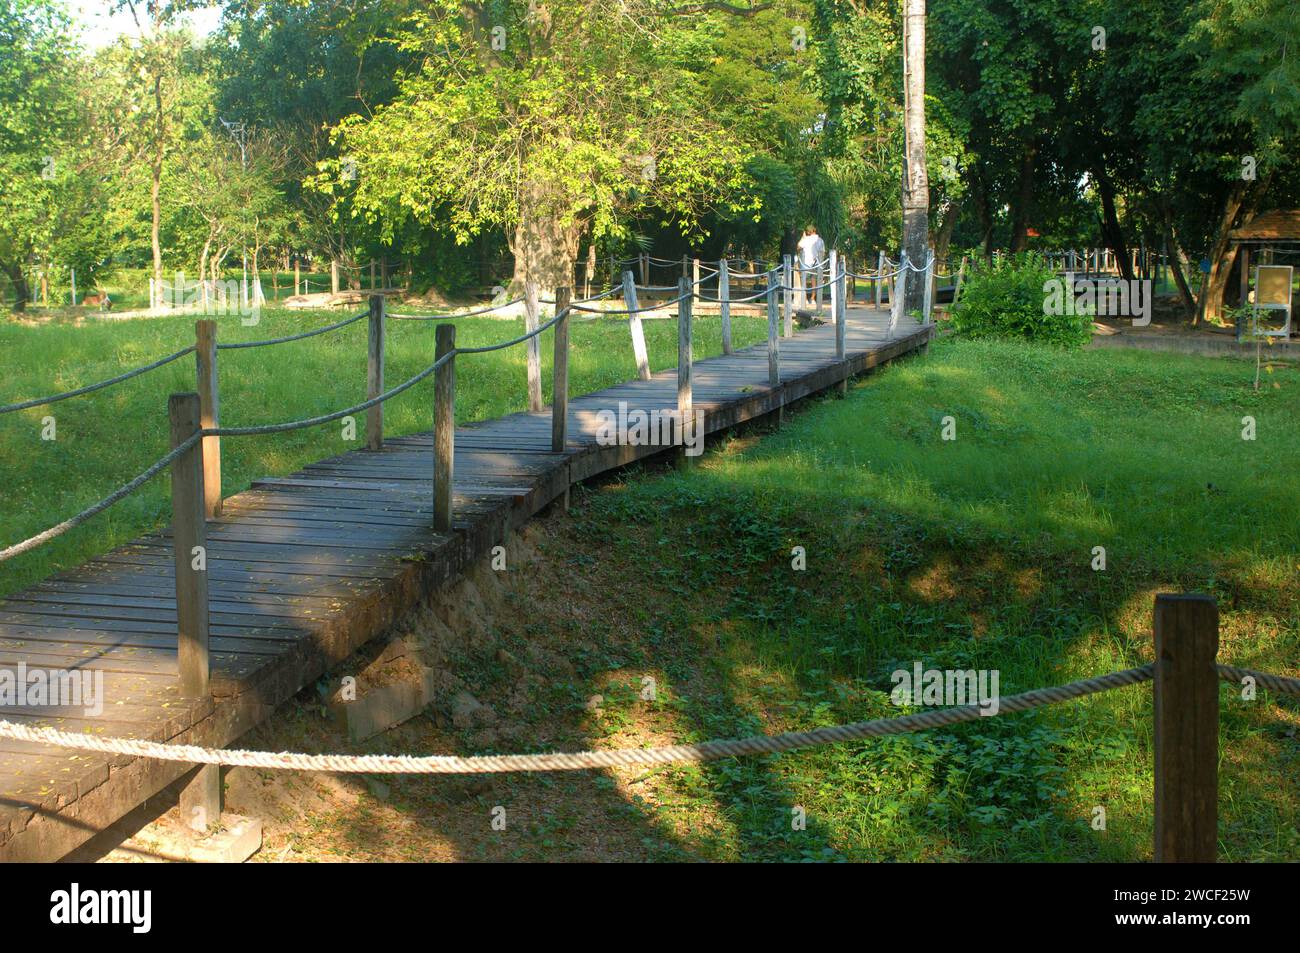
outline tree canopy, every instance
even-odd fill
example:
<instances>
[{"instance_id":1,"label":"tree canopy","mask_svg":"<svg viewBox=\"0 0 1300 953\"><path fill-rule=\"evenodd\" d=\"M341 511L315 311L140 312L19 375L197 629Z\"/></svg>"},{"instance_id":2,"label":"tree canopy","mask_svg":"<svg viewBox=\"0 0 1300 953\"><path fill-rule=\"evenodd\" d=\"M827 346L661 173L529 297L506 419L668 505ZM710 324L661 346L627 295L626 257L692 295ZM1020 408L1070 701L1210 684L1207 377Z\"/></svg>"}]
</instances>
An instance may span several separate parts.
<instances>
[{"instance_id":1,"label":"tree canopy","mask_svg":"<svg viewBox=\"0 0 1300 953\"><path fill-rule=\"evenodd\" d=\"M148 265L214 277L232 261L301 258L351 265L376 257L411 262L411 279L455 287L511 278L552 285L571 280L576 260L654 247L662 254L773 256L789 251L799 228L812 222L840 249L865 256L902 242L903 54L901 0L619 0L358 0L345 4L282 0L226 0L218 32L196 37L183 24L193 0L112 0L140 29L96 50L83 48L62 0L0 0L0 265L22 306L34 277L75 269L88 280L115 268ZM928 242L938 254L1105 244L1123 261L1137 244L1169 251L1174 262L1210 260L1208 275L1178 273L1188 311L1213 316L1235 263L1227 232L1261 211L1300 202L1300 71L1296 19L1285 0L1093 0L1066 6L1044 0L929 0L925 100Z\"/></svg>"}]
</instances>

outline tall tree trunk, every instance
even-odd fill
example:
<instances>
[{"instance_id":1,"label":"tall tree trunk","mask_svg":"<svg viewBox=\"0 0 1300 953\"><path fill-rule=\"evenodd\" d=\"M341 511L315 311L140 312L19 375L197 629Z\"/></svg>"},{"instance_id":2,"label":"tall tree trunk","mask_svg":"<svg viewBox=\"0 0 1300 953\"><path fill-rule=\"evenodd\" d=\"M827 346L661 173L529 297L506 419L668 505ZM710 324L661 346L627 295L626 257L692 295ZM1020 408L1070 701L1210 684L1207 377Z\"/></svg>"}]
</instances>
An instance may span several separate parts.
<instances>
[{"instance_id":1,"label":"tall tree trunk","mask_svg":"<svg viewBox=\"0 0 1300 953\"><path fill-rule=\"evenodd\" d=\"M1231 263L1228 268L1223 267L1229 244L1229 233L1245 200L1246 188L1243 183L1237 183L1225 198L1212 244L1209 250L1210 272L1202 278L1195 323L1197 327L1207 321L1217 319L1221 313L1222 297Z\"/></svg>"},{"instance_id":2,"label":"tall tree trunk","mask_svg":"<svg viewBox=\"0 0 1300 953\"><path fill-rule=\"evenodd\" d=\"M1183 308L1185 318L1189 321L1194 321L1196 316L1196 302L1182 267L1182 250L1177 240L1168 212L1166 212L1166 241L1168 249L1169 266L1175 282Z\"/></svg>"},{"instance_id":3,"label":"tall tree trunk","mask_svg":"<svg viewBox=\"0 0 1300 953\"><path fill-rule=\"evenodd\" d=\"M1118 218L1115 201L1115 187L1104 167L1099 163L1094 171L1103 208L1102 231L1104 244L1112 250L1122 277L1126 280L1134 279L1130 257Z\"/></svg>"},{"instance_id":4,"label":"tall tree trunk","mask_svg":"<svg viewBox=\"0 0 1300 953\"><path fill-rule=\"evenodd\" d=\"M973 182L977 216L980 224L980 240L983 256L987 262L992 263L992 247L993 219L988 190L982 175L977 174Z\"/></svg>"},{"instance_id":5,"label":"tall tree trunk","mask_svg":"<svg viewBox=\"0 0 1300 953\"><path fill-rule=\"evenodd\" d=\"M902 190L903 232L903 247L913 268L923 268L928 258L929 219L929 192L926 166L925 115L926 0L904 0L904 78L906 139L904 178ZM913 271L907 275L903 305L904 312L920 311L924 305L925 281L923 274Z\"/></svg>"},{"instance_id":6,"label":"tall tree trunk","mask_svg":"<svg viewBox=\"0 0 1300 953\"><path fill-rule=\"evenodd\" d=\"M936 234L934 248L936 259L941 260L947 257L952 235L961 210L961 199L951 199L942 214L941 223Z\"/></svg>"},{"instance_id":7,"label":"tall tree trunk","mask_svg":"<svg viewBox=\"0 0 1300 953\"><path fill-rule=\"evenodd\" d=\"M0 261L0 267L10 279L14 289L16 298L14 308L14 313L23 313L30 298L30 290L26 276L23 271L21 262L12 263Z\"/></svg>"},{"instance_id":8,"label":"tall tree trunk","mask_svg":"<svg viewBox=\"0 0 1300 953\"><path fill-rule=\"evenodd\" d=\"M511 250L516 258L511 294L516 296L523 293L524 282L531 280L536 282L542 295L553 299L555 287L572 285L582 229L581 224L575 221L564 225L559 216L560 203L548 195L544 185L534 183L523 186L520 204L520 223L515 227Z\"/></svg>"},{"instance_id":9,"label":"tall tree trunk","mask_svg":"<svg viewBox=\"0 0 1300 953\"><path fill-rule=\"evenodd\" d=\"M1027 248L1029 224L1033 201L1034 177L1038 148L1036 143L1032 142L1026 145L1022 153L1017 183L1016 195L1012 212L1012 230L1009 246L1010 253L1022 252Z\"/></svg>"},{"instance_id":10,"label":"tall tree trunk","mask_svg":"<svg viewBox=\"0 0 1300 953\"><path fill-rule=\"evenodd\" d=\"M151 235L155 289L162 289L162 263L160 237L161 209L160 197L161 179L164 150L165 124L161 86L162 80L160 71L154 78L154 93L156 113L155 144L153 160L151 166L151 194L152 212Z\"/></svg>"}]
</instances>

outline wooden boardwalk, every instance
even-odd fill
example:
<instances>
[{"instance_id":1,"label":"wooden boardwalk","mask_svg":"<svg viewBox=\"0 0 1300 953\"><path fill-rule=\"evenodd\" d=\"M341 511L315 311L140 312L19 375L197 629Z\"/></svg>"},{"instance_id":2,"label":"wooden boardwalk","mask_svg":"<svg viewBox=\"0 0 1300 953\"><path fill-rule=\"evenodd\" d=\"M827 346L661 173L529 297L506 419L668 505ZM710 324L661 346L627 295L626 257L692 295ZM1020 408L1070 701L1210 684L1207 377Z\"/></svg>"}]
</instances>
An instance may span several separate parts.
<instances>
[{"instance_id":1,"label":"wooden boardwalk","mask_svg":"<svg viewBox=\"0 0 1300 953\"><path fill-rule=\"evenodd\" d=\"M382 451L356 450L316 463L288 477L264 479L225 501L223 515L208 525L212 699L188 701L179 696L173 554L169 530L143 536L72 571L63 572L0 603L0 667L103 671L106 704L97 717L78 709L0 707L0 719L99 734L225 747L271 714L274 708L398 620L426 592L452 579L572 484L664 449L660 447L599 446L595 438L599 410L616 410L620 401L647 412L676 408L677 373L672 369L569 401L569 441L564 454L551 453L551 412L516 414L455 430L454 534L436 534L432 528L432 435L388 439ZM192 769L182 764L93 754L0 739L0 860L56 860ZM847 312L845 362L836 361L834 326L822 325L780 341L781 385L768 387L767 343L694 363L694 407L703 409L710 434L763 415L926 344L932 331L906 318L888 340L886 312L854 307Z\"/></svg>"}]
</instances>

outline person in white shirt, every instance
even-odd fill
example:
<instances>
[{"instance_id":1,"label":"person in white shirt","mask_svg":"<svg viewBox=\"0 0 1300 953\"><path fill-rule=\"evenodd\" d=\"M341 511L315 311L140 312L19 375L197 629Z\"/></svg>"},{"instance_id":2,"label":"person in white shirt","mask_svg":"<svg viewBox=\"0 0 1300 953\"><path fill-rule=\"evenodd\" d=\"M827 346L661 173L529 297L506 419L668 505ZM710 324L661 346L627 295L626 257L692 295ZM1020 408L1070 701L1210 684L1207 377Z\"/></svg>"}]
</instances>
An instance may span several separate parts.
<instances>
[{"instance_id":1,"label":"person in white shirt","mask_svg":"<svg viewBox=\"0 0 1300 953\"><path fill-rule=\"evenodd\" d=\"M822 308L821 265L826 256L825 244L813 225L808 225L797 245L798 278L796 285L798 290L797 299L800 307L807 307L809 279L816 290L816 310L819 314Z\"/></svg>"}]
</instances>

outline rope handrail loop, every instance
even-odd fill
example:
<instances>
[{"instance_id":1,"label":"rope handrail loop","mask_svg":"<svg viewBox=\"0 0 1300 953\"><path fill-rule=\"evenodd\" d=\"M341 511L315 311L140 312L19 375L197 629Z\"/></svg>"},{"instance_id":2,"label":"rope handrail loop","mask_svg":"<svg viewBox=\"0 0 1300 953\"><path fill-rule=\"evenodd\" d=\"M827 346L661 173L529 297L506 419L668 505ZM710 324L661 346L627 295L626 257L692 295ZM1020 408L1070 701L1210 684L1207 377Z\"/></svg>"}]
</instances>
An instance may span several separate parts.
<instances>
[{"instance_id":1,"label":"rope handrail loop","mask_svg":"<svg viewBox=\"0 0 1300 953\"><path fill-rule=\"evenodd\" d=\"M975 704L799 731L654 748L591 750L582 752L471 756L348 755L232 750L94 735L0 721L0 737L70 748L185 763L347 773L470 774L572 770L711 761L741 756L777 754L804 748L943 727L1010 712L1024 711L1152 680L1154 676L1154 662L1143 666L999 698L996 712Z\"/></svg>"},{"instance_id":2,"label":"rope handrail loop","mask_svg":"<svg viewBox=\"0 0 1300 953\"><path fill-rule=\"evenodd\" d=\"M308 338L330 332L341 328L367 317L369 312L363 312L330 325L296 334L275 338L244 342L234 342L216 343L217 350L250 348L287 343Z\"/></svg>"},{"instance_id":3,"label":"rope handrail loop","mask_svg":"<svg viewBox=\"0 0 1300 953\"><path fill-rule=\"evenodd\" d=\"M524 301L523 297L517 297L498 305L493 305L480 309L458 314L409 315L387 312L386 317L402 320L447 320L473 317L491 313L511 307Z\"/></svg>"},{"instance_id":4,"label":"rope handrail loop","mask_svg":"<svg viewBox=\"0 0 1300 953\"><path fill-rule=\"evenodd\" d=\"M0 414L41 406L93 392L125 381L162 366L194 352L196 348L192 345L150 363L106 380L50 396L0 406Z\"/></svg>"},{"instance_id":5,"label":"rope handrail loop","mask_svg":"<svg viewBox=\"0 0 1300 953\"><path fill-rule=\"evenodd\" d=\"M615 316L639 314L665 309L690 297L690 294L684 294L654 305L632 309L620 309L610 310L589 308L577 305L570 305L571 310L607 316Z\"/></svg>"},{"instance_id":6,"label":"rope handrail loop","mask_svg":"<svg viewBox=\"0 0 1300 953\"><path fill-rule=\"evenodd\" d=\"M562 318L575 308L571 305L569 309L560 312L546 322L529 332L510 340L489 345L474 347L457 347L450 354L466 353L464 354L483 353L504 349L524 342L542 333L554 325Z\"/></svg>"},{"instance_id":7,"label":"rope handrail loop","mask_svg":"<svg viewBox=\"0 0 1300 953\"><path fill-rule=\"evenodd\" d=\"M204 434L195 433L126 484L70 518L36 535L0 551L0 563L34 549L84 523L136 490L196 444Z\"/></svg>"},{"instance_id":8,"label":"rope handrail loop","mask_svg":"<svg viewBox=\"0 0 1300 953\"><path fill-rule=\"evenodd\" d=\"M1272 691L1279 693L1300 696L1300 678L1287 677L1218 663L1216 667L1221 679L1231 684L1240 685L1244 679L1251 678L1258 684Z\"/></svg>"},{"instance_id":9,"label":"rope handrail loop","mask_svg":"<svg viewBox=\"0 0 1300 953\"><path fill-rule=\"evenodd\" d=\"M420 372L392 389L351 407L320 416L282 423L241 427L227 427L207 428L200 432L204 436L232 437L243 436L256 436L293 431L320 425L359 413L402 393L429 376L455 354L454 349Z\"/></svg>"}]
</instances>

